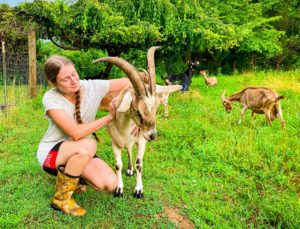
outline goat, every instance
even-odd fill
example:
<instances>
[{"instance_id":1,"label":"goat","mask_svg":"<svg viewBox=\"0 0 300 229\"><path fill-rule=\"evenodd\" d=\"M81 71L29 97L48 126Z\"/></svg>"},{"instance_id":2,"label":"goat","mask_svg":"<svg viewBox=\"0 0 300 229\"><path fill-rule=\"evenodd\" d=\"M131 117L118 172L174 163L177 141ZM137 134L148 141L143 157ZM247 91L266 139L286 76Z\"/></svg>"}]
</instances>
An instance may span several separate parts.
<instances>
[{"instance_id":1,"label":"goat","mask_svg":"<svg viewBox=\"0 0 300 229\"><path fill-rule=\"evenodd\" d=\"M188 68L184 73L176 74L170 73L167 77L163 78L162 76L162 78L168 86L169 85L173 85L174 83L179 81L182 86L183 86L182 91L188 91L189 89L189 87L192 81L192 77L194 73L193 69L194 70L199 70L199 62L193 63L195 62L191 62L188 64Z\"/></svg>"},{"instance_id":2,"label":"goat","mask_svg":"<svg viewBox=\"0 0 300 229\"><path fill-rule=\"evenodd\" d=\"M198 72L202 75L203 75L205 82L207 86L213 86L217 84L218 82L216 77L207 77L207 71L205 70L203 70Z\"/></svg>"},{"instance_id":3,"label":"goat","mask_svg":"<svg viewBox=\"0 0 300 229\"><path fill-rule=\"evenodd\" d=\"M164 115L165 118L168 118L169 114L168 109L168 101L170 93L180 90L183 88L181 85L169 85L169 91L167 92L162 93L161 100L160 99L160 104L163 104L165 108ZM142 70L142 72L139 72L139 74L142 80L145 84L149 84L150 81L149 74L145 69L140 68L139 70ZM164 87L161 85L156 85L157 88Z\"/></svg>"},{"instance_id":4,"label":"goat","mask_svg":"<svg viewBox=\"0 0 300 229\"><path fill-rule=\"evenodd\" d=\"M135 144L137 147L136 164L135 168L137 174L135 191L134 192L134 197L139 198L144 198L142 179L143 157L147 141L153 141L156 137L157 133L156 126L156 112L159 105L160 96L165 92L170 91L169 86L165 86L157 91L155 80L155 73L154 52L161 46L154 46L149 49L147 54L148 66L148 70L150 81L149 85L144 84L140 77L138 72L135 67L122 58L114 57L106 57L95 60L93 63L100 62L109 62L119 67L127 75L130 80L132 85L123 89L119 95L116 104L116 116L108 125L108 132L112 139L112 146L116 162L115 166L118 179L118 185L114 193L114 197L121 197L123 194L123 183L121 171L123 166L121 156L121 150L126 148L128 153L128 168L125 175L132 176L133 174L132 157L132 149ZM132 132L135 125L141 129L139 136L133 136Z\"/></svg>"},{"instance_id":5,"label":"goat","mask_svg":"<svg viewBox=\"0 0 300 229\"><path fill-rule=\"evenodd\" d=\"M169 116L169 110L168 101L170 93L172 93L181 90L183 87L180 85L169 85L168 87L168 91L162 92L161 96L160 97L159 104L163 104L165 109L164 112L164 118L168 118ZM114 97L118 96L118 94L112 94L110 93L103 98L100 105L100 109L104 111L109 111L109 105L110 103ZM143 71L138 72L140 77L142 80L144 84L149 84L150 80L149 77L149 73L144 69L140 68L138 69ZM159 92L161 89L159 88L164 88L164 86L157 84L156 85L156 86ZM163 89L161 90L166 90L164 89Z\"/></svg>"},{"instance_id":6,"label":"goat","mask_svg":"<svg viewBox=\"0 0 300 229\"><path fill-rule=\"evenodd\" d=\"M252 110L252 118L254 118L254 113L265 114L268 123L272 126L272 122L277 116L280 119L282 128L285 129L285 123L283 118L281 109L280 100L284 98L284 96L278 96L276 92L268 88L262 87L247 87L241 91L230 96L225 98L225 89L223 92L221 97L222 103L226 111L230 113L232 109L232 104L234 101L242 103L241 119L240 117L239 124L240 124L243 118L245 112L248 108Z\"/></svg>"}]
</instances>

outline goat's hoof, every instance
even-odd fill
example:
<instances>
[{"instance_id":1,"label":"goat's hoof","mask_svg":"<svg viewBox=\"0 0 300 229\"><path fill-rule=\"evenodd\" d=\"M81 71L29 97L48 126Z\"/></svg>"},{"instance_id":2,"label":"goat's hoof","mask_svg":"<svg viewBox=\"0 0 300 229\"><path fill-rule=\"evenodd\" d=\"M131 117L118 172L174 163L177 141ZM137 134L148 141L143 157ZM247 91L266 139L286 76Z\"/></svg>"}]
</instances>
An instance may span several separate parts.
<instances>
[{"instance_id":1,"label":"goat's hoof","mask_svg":"<svg viewBox=\"0 0 300 229\"><path fill-rule=\"evenodd\" d=\"M135 190L134 195L134 197L138 199L142 199L144 196L143 192L141 191L143 190Z\"/></svg>"},{"instance_id":2,"label":"goat's hoof","mask_svg":"<svg viewBox=\"0 0 300 229\"><path fill-rule=\"evenodd\" d=\"M115 189L117 190L114 191L114 197L123 197L123 192L122 188L119 187Z\"/></svg>"},{"instance_id":3,"label":"goat's hoof","mask_svg":"<svg viewBox=\"0 0 300 229\"><path fill-rule=\"evenodd\" d=\"M134 172L133 171L128 169L126 172L126 175L130 177L134 175Z\"/></svg>"}]
</instances>

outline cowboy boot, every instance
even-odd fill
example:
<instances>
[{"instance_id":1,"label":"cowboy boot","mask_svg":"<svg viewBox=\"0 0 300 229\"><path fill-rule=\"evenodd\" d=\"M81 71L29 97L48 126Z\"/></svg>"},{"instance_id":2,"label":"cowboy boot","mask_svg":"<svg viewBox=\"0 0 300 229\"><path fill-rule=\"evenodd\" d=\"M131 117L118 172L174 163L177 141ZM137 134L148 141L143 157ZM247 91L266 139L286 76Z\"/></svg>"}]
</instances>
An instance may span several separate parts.
<instances>
[{"instance_id":1,"label":"cowboy boot","mask_svg":"<svg viewBox=\"0 0 300 229\"><path fill-rule=\"evenodd\" d=\"M65 173L64 172L64 166L58 166L57 170L58 169L56 185L56 191L53 197L52 198L51 206L53 209L62 211L65 214L73 216L81 216L85 214L86 210L80 207L71 196L74 192L77 186L79 179L79 177L72 176Z\"/></svg>"}]
</instances>

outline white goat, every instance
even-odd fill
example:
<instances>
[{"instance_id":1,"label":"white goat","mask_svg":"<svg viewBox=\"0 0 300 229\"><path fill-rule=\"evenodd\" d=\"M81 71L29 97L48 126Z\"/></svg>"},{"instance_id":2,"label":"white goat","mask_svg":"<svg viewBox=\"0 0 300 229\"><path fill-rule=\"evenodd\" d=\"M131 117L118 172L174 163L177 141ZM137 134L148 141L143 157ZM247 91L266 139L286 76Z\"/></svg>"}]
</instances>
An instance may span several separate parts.
<instances>
[{"instance_id":1,"label":"white goat","mask_svg":"<svg viewBox=\"0 0 300 229\"><path fill-rule=\"evenodd\" d=\"M148 72L150 77L150 81L149 85L144 84L136 68L125 60L117 57L108 57L97 59L92 63L101 62L109 62L119 67L122 71L126 73L132 84L132 86L123 89L118 98L116 106L116 114L115 119L108 124L108 132L112 139L112 146L116 162L115 166L118 178L118 186L115 191L114 196L119 197L123 196L123 188L124 186L121 173L123 165L121 157L121 150L125 148L127 150L129 158L128 163L128 168L125 175L132 176L133 174L132 157L132 150L134 145L137 145L136 165L135 165L137 176L136 181L136 185L134 193L134 197L141 198L144 196L143 191L142 176L143 158L147 141L153 141L156 137L157 133L156 128L156 112L162 96L164 92L169 92L173 90L173 88L168 86L159 87L157 91L155 80L155 72L154 53L156 49L161 48L158 46L154 46L149 49L147 54L148 64ZM139 136L133 136L132 132L135 125L139 127L141 131Z\"/></svg>"},{"instance_id":2,"label":"white goat","mask_svg":"<svg viewBox=\"0 0 300 229\"><path fill-rule=\"evenodd\" d=\"M207 86L213 86L217 84L218 82L216 77L207 77L207 71L205 70L203 70L198 72L202 75L203 75L205 82Z\"/></svg>"},{"instance_id":3,"label":"white goat","mask_svg":"<svg viewBox=\"0 0 300 229\"><path fill-rule=\"evenodd\" d=\"M169 115L168 102L169 97L170 93L181 90L184 87L181 85L169 85L168 89L169 91L162 93L160 103L164 105L165 108L164 115L165 118L168 118ZM139 72L139 74L142 80L145 84L149 84L150 82L150 78L149 73L144 69L140 68L138 69L143 71L141 72ZM157 89L165 86L160 85L156 85Z\"/></svg>"}]
</instances>

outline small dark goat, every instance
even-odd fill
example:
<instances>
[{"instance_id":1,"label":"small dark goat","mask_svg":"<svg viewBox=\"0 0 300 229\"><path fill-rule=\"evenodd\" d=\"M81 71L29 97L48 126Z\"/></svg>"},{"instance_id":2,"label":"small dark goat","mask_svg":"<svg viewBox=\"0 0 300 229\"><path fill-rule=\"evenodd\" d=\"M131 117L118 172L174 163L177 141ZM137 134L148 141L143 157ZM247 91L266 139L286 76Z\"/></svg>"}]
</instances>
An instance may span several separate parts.
<instances>
[{"instance_id":1,"label":"small dark goat","mask_svg":"<svg viewBox=\"0 0 300 229\"><path fill-rule=\"evenodd\" d=\"M284 96L280 96L274 91L268 88L262 87L247 87L241 91L225 98L225 90L221 97L223 106L228 113L230 113L232 109L232 104L234 101L242 103L241 119L240 117L239 124L244 117L244 113L248 108L252 110L252 118L254 117L254 113L264 114L269 124L271 125L273 120L279 116L283 130L285 127L285 123L283 118L281 109L280 100L284 98Z\"/></svg>"},{"instance_id":2,"label":"small dark goat","mask_svg":"<svg viewBox=\"0 0 300 229\"><path fill-rule=\"evenodd\" d=\"M191 62L188 64L188 68L184 73L176 74L171 73L165 78L162 77L166 84L169 85L178 84L178 83L183 86L182 91L188 91L189 89L189 87L192 81L192 77L194 73L193 69L199 71L200 70L199 66L199 62Z\"/></svg>"}]
</instances>

